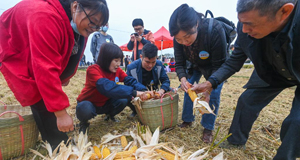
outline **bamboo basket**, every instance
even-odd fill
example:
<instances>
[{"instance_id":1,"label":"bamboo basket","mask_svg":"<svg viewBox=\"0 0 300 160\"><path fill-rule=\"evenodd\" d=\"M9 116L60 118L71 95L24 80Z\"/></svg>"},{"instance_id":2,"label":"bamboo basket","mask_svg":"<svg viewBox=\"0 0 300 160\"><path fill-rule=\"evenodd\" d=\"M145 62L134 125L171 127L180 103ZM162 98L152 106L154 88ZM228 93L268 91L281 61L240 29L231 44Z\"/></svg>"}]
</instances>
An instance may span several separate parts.
<instances>
[{"instance_id":1,"label":"bamboo basket","mask_svg":"<svg viewBox=\"0 0 300 160\"><path fill-rule=\"evenodd\" d=\"M35 147L39 132L32 114L30 107L23 107L19 105L12 105L10 106L0 106L0 160L6 160L10 159L14 157L20 156L29 151L29 148Z\"/></svg>"},{"instance_id":2,"label":"bamboo basket","mask_svg":"<svg viewBox=\"0 0 300 160\"><path fill-rule=\"evenodd\" d=\"M161 99L153 99L142 102L141 101L140 107L136 105L135 106L139 119L143 125L148 125L151 131L154 132L156 128L160 126L160 130L162 130L173 127L177 125L178 115L178 94L168 93L167 93L163 95Z\"/></svg>"},{"instance_id":3,"label":"bamboo basket","mask_svg":"<svg viewBox=\"0 0 300 160\"><path fill-rule=\"evenodd\" d=\"M167 72L167 75L169 79L176 79L177 77L177 73L175 72Z\"/></svg>"}]
</instances>

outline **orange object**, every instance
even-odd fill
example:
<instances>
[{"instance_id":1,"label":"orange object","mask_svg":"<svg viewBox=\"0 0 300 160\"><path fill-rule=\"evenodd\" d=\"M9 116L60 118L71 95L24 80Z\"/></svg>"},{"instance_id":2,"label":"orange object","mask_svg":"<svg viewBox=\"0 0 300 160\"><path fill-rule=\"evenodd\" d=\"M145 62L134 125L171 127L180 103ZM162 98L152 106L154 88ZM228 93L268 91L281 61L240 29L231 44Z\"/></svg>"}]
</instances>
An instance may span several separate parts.
<instances>
[{"instance_id":1,"label":"orange object","mask_svg":"<svg viewBox=\"0 0 300 160\"><path fill-rule=\"evenodd\" d=\"M186 82L186 83L188 87L188 91L187 92L192 101L194 102L194 100L198 97L195 91L191 90L192 85L188 82Z\"/></svg>"},{"instance_id":2,"label":"orange object","mask_svg":"<svg viewBox=\"0 0 300 160\"><path fill-rule=\"evenodd\" d=\"M151 99L151 94L147 93L146 96L147 94L147 99Z\"/></svg>"}]
</instances>

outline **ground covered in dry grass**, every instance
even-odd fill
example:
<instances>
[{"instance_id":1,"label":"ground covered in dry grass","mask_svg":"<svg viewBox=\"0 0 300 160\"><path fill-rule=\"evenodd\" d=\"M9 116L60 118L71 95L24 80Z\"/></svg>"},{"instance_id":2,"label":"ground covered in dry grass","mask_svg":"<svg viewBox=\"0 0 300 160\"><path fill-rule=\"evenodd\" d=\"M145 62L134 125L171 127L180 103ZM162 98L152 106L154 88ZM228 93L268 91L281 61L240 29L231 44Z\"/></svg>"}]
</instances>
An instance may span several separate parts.
<instances>
[{"instance_id":1,"label":"ground covered in dry grass","mask_svg":"<svg viewBox=\"0 0 300 160\"><path fill-rule=\"evenodd\" d=\"M271 159L275 154L278 147L281 142L279 136L281 123L289 113L294 95L295 88L287 88L279 95L261 112L259 117L255 123L250 134L250 137L246 145L246 150L241 150L235 149L231 150L218 148L214 149L209 158L211 158L224 150L225 159L239 159L243 160L248 159ZM244 90L242 87L247 81L252 73L253 69L243 69L230 78L229 77L228 82L224 84L221 96L221 103L218 117L216 121L216 128L220 127L220 132L217 138L217 141L221 139L227 135L235 109L238 98ZM160 137L160 142L172 142L179 147L184 145L186 149L192 152L210 145L202 142L201 137L203 129L200 123L201 115L197 113L195 122L192 127L184 129L176 127L172 130L168 130L162 133ZM128 118L131 112L128 107L116 117L122 121L120 123L104 122L104 116L100 115L92 120L89 135L90 142L99 142L101 137L105 134L116 130L122 132L130 128L137 119L137 118L132 119ZM76 124L78 124L78 121L75 116L76 99L84 85L85 79L85 70L79 70L71 80L70 84L63 88L69 98L71 106L68 108L68 112L72 115ZM0 100L8 104L18 104L12 93L9 89L1 73L0 76ZM183 93L181 90L179 101L179 108L178 123L181 123L181 115L183 100ZM176 87L180 84L178 79L171 79L171 87ZM18 160L31 159L32 154L28 154L24 156L17 158ZM40 144L38 142L36 147L40 148ZM270 132L269 134L266 130Z\"/></svg>"}]
</instances>

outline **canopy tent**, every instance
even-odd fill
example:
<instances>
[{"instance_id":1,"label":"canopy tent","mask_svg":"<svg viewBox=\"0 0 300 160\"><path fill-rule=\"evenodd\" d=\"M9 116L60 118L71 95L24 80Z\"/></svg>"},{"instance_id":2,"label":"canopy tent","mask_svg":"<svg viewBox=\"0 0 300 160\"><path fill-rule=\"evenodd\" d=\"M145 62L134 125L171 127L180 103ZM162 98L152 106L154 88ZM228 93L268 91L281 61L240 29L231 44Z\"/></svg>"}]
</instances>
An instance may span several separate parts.
<instances>
[{"instance_id":1,"label":"canopy tent","mask_svg":"<svg viewBox=\"0 0 300 160\"><path fill-rule=\"evenodd\" d=\"M121 50L124 51L132 51L127 48L127 43L125 44L121 46L120 47Z\"/></svg>"},{"instance_id":2,"label":"canopy tent","mask_svg":"<svg viewBox=\"0 0 300 160\"><path fill-rule=\"evenodd\" d=\"M154 36L155 41L155 45L157 46L159 50L167 49L168 48L172 48L173 46L173 39L170 35L169 31L163 26L158 30L158 31L153 34Z\"/></svg>"}]
</instances>

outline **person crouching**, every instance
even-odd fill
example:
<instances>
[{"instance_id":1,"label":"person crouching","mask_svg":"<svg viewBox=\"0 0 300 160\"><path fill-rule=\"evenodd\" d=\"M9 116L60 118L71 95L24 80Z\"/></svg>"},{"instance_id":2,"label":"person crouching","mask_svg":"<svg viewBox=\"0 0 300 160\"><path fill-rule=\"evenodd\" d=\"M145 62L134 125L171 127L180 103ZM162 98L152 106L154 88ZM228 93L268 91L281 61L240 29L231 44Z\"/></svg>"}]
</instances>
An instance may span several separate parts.
<instances>
[{"instance_id":1,"label":"person crouching","mask_svg":"<svg viewBox=\"0 0 300 160\"><path fill-rule=\"evenodd\" d=\"M76 108L76 115L80 122L80 127L79 132L83 131L85 133L89 125L88 119L89 120L93 118L99 114L107 114L106 120L112 119L110 120L117 122L114 116L121 112L126 106L128 102L133 97L139 97L143 100L146 96L144 92L136 91L139 90L144 90L144 86L138 82L132 77L128 76L120 67L120 63L123 56L121 49L117 45L110 43L106 43L101 46L100 52L97 61L97 63L87 68L86 75L86 81L85 86L81 92L77 99L78 102ZM124 82L125 85L118 85L119 82Z\"/></svg>"}]
</instances>

